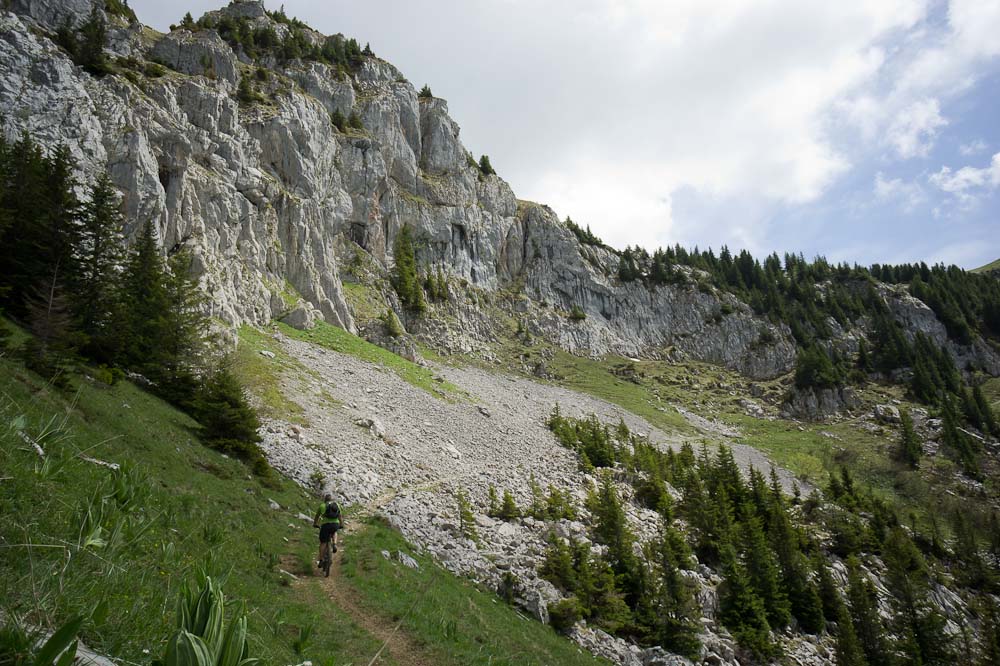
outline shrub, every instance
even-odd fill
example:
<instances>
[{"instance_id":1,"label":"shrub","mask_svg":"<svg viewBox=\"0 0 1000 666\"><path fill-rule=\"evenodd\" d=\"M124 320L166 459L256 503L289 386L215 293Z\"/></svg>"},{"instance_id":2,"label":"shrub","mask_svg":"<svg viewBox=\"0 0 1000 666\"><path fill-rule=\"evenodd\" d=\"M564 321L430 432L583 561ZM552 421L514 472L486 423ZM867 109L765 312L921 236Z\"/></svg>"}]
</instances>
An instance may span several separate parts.
<instances>
[{"instance_id":1,"label":"shrub","mask_svg":"<svg viewBox=\"0 0 1000 666\"><path fill-rule=\"evenodd\" d=\"M386 333L392 337L397 338L403 335L405 332L400 321L395 312L389 309L381 316L380 320L385 328Z\"/></svg>"},{"instance_id":2,"label":"shrub","mask_svg":"<svg viewBox=\"0 0 1000 666\"><path fill-rule=\"evenodd\" d=\"M428 99L433 97L432 91L429 86L425 84L418 93L418 97L421 98Z\"/></svg>"},{"instance_id":3,"label":"shrub","mask_svg":"<svg viewBox=\"0 0 1000 666\"><path fill-rule=\"evenodd\" d=\"M571 309L569 316L569 319L573 321L581 321L585 320L587 316L586 314L579 305L574 304Z\"/></svg>"},{"instance_id":4,"label":"shrub","mask_svg":"<svg viewBox=\"0 0 1000 666\"><path fill-rule=\"evenodd\" d=\"M365 129L364 125L359 115L354 111L352 111L349 116L347 122L348 126L353 129L361 131Z\"/></svg>"},{"instance_id":5,"label":"shrub","mask_svg":"<svg viewBox=\"0 0 1000 666\"><path fill-rule=\"evenodd\" d=\"M548 609L551 626L558 632L564 634L568 634L575 624L582 619L582 609L580 604L576 597L569 597L550 605Z\"/></svg>"},{"instance_id":6,"label":"shrub","mask_svg":"<svg viewBox=\"0 0 1000 666\"><path fill-rule=\"evenodd\" d=\"M335 109L331 115L331 123L341 132L345 132L348 126L347 123L347 119L340 109Z\"/></svg>"},{"instance_id":7,"label":"shrub","mask_svg":"<svg viewBox=\"0 0 1000 666\"><path fill-rule=\"evenodd\" d=\"M491 164L488 156L484 154L481 157L478 164L479 169L483 175L493 175L496 173Z\"/></svg>"}]
</instances>

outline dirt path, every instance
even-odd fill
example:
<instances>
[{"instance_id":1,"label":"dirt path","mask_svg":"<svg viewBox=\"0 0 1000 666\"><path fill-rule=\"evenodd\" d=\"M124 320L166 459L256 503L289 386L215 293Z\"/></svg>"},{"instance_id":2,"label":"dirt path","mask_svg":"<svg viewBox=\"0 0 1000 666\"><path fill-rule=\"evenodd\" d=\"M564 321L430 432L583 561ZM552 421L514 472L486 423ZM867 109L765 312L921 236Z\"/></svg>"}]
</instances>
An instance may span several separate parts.
<instances>
[{"instance_id":1,"label":"dirt path","mask_svg":"<svg viewBox=\"0 0 1000 666\"><path fill-rule=\"evenodd\" d=\"M356 593L344 584L340 551L334 555L330 578L319 578L322 588L333 603L341 610L349 615L356 624L377 639L383 647L377 655L366 656L364 660L358 662L358 666L367 666L369 658L372 664L383 664L390 662L403 666L432 666L439 663L440 659L428 653L425 647L419 644L399 626L399 621L391 621L364 607L358 601ZM345 531L355 536L362 534L367 527L355 521Z\"/></svg>"}]
</instances>

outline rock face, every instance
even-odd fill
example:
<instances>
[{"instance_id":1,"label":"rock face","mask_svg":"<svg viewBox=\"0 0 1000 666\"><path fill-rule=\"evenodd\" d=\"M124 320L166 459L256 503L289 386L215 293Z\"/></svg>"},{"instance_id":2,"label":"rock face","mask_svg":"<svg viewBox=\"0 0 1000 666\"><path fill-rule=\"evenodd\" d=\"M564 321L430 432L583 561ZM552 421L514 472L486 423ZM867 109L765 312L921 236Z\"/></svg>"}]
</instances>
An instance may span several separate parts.
<instances>
[{"instance_id":1,"label":"rock face","mask_svg":"<svg viewBox=\"0 0 1000 666\"><path fill-rule=\"evenodd\" d=\"M421 98L395 67L373 56L364 56L348 75L326 64L264 57L265 76L241 47L235 51L212 30L177 29L165 36L109 16L110 53L166 64L168 73L96 78L76 67L52 39L64 23L79 25L92 11L86 1L13 0L0 15L0 116L8 137L29 130L43 145L68 144L86 181L106 169L121 192L131 234L146 220L153 220L165 253L185 246L192 251L203 288L211 297L212 315L232 325L261 324L288 314L285 297L291 289L306 304L295 320L306 326L314 309L328 322L356 332L340 278L341 269L360 251L385 269L393 265L393 243L404 224L414 230L419 265L442 270L452 284L523 299L520 313L529 331L576 354L684 358L721 364L756 378L773 378L793 368L796 348L787 328L756 316L747 305L706 285L649 287L617 280L618 255L606 247L581 244L549 207L520 201L499 176L482 174L460 141L460 130L443 99ZM489 342L500 324L489 313L470 308L448 314L461 327L465 340L452 344L440 322L416 322L408 327L429 342L460 347ZM899 291L883 294L897 316L938 339L944 329L924 304ZM247 21L254 29L269 28L281 39L290 28L269 18L258 0L236 0L206 17ZM982 346L952 351L1000 374L1000 356ZM332 113L360 116L365 130L338 131L331 123ZM253 80L255 102L236 101L243 78ZM320 46L324 36L306 29L304 39ZM689 269L692 285L701 276Z\"/></svg>"}]
</instances>

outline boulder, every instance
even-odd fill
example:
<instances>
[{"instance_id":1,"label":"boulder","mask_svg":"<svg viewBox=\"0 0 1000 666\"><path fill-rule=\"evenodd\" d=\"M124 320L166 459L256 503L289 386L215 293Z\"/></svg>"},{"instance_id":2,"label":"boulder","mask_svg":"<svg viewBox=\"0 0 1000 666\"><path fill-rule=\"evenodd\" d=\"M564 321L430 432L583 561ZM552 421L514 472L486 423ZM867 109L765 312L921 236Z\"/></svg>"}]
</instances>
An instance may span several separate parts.
<instances>
[{"instance_id":1,"label":"boulder","mask_svg":"<svg viewBox=\"0 0 1000 666\"><path fill-rule=\"evenodd\" d=\"M874 407L873 414L876 420L881 423L896 424L901 423L901 418L899 410L896 406L885 404L879 404Z\"/></svg>"},{"instance_id":2,"label":"boulder","mask_svg":"<svg viewBox=\"0 0 1000 666\"><path fill-rule=\"evenodd\" d=\"M298 330L308 330L314 328L318 320L322 318L322 313L305 303L300 301L294 309L282 318L282 322Z\"/></svg>"}]
</instances>

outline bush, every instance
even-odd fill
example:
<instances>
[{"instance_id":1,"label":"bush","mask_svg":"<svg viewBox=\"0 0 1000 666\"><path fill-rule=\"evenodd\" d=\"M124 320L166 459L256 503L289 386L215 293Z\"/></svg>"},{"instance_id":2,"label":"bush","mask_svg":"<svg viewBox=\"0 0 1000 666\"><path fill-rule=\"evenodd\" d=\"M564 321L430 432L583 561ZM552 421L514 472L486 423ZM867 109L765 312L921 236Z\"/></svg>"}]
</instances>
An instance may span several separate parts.
<instances>
[{"instance_id":1,"label":"bush","mask_svg":"<svg viewBox=\"0 0 1000 666\"><path fill-rule=\"evenodd\" d=\"M576 623L581 620L583 615L581 605L575 596L560 600L554 604L549 605L548 609L551 627L561 634L568 634Z\"/></svg>"},{"instance_id":2,"label":"bush","mask_svg":"<svg viewBox=\"0 0 1000 666\"><path fill-rule=\"evenodd\" d=\"M587 316L586 314L579 305L574 304L571 309L569 316L569 319L573 321L581 321L585 320Z\"/></svg>"},{"instance_id":3,"label":"bush","mask_svg":"<svg viewBox=\"0 0 1000 666\"><path fill-rule=\"evenodd\" d=\"M418 94L418 98L428 99L433 98L432 92L429 86L425 84L421 89Z\"/></svg>"},{"instance_id":4,"label":"bush","mask_svg":"<svg viewBox=\"0 0 1000 666\"><path fill-rule=\"evenodd\" d=\"M496 173L491 164L488 156L484 154L481 157L478 164L479 169L483 175L494 175Z\"/></svg>"},{"instance_id":5,"label":"bush","mask_svg":"<svg viewBox=\"0 0 1000 666\"><path fill-rule=\"evenodd\" d=\"M385 328L387 334L394 338L402 336L405 332L400 321L395 312L389 309L379 318Z\"/></svg>"}]
</instances>

